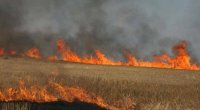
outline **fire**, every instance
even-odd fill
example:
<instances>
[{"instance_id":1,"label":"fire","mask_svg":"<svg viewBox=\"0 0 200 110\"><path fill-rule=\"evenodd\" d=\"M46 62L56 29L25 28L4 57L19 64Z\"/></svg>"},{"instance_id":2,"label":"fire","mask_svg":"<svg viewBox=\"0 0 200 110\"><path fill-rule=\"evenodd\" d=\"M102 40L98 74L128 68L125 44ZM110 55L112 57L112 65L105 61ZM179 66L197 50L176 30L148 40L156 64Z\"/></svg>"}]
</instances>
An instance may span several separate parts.
<instances>
[{"instance_id":1,"label":"fire","mask_svg":"<svg viewBox=\"0 0 200 110\"><path fill-rule=\"evenodd\" d=\"M49 55L48 60L53 61L58 60L58 57L56 56L50 56Z\"/></svg>"},{"instance_id":2,"label":"fire","mask_svg":"<svg viewBox=\"0 0 200 110\"><path fill-rule=\"evenodd\" d=\"M14 50L10 50L10 52L9 50L7 54L12 55L16 55L18 53ZM5 50L2 48L0 48L0 56L5 54Z\"/></svg>"},{"instance_id":3,"label":"fire","mask_svg":"<svg viewBox=\"0 0 200 110\"><path fill-rule=\"evenodd\" d=\"M157 55L155 56L153 61L146 61L139 59L138 59L131 54L130 53L126 53L127 62L117 61L115 61L107 57L106 56L106 55L99 50L96 50L94 51L95 55L93 56L83 56L83 57L79 55L75 52L71 50L69 46L64 42L65 41L61 39L57 41L57 54L60 54L62 60L64 61L71 62L75 62L89 64L109 65L116 65L129 66L148 67L164 68L179 69L196 70L200 70L200 68L197 64L193 63L191 63L191 58L187 51L187 45L186 41L183 41L179 42L175 47L174 45L173 51L175 52L175 56L173 57L171 57L165 53L164 53L161 55ZM42 57L40 52L39 49L35 48L31 48L24 53L24 55L30 57L30 58L41 59ZM46 59L53 61L58 60L61 58L56 55L54 55L49 57ZM6 54L3 48L0 48L0 55ZM10 53L12 55L17 53L18 52L14 51Z\"/></svg>"},{"instance_id":4,"label":"fire","mask_svg":"<svg viewBox=\"0 0 200 110\"><path fill-rule=\"evenodd\" d=\"M25 52L25 55L31 58L40 59L41 57L39 49L35 48L33 48L29 49L29 50Z\"/></svg>"},{"instance_id":5,"label":"fire","mask_svg":"<svg viewBox=\"0 0 200 110\"><path fill-rule=\"evenodd\" d=\"M78 87L70 87L64 86L60 84L51 82L47 85L49 86L36 86L36 85L29 87L26 86L24 81L19 81L19 83L18 87L14 88L9 88L0 91L0 101L7 101L5 102L14 101L26 101L42 103L43 102L53 102L58 101L73 102L76 100L82 101L83 102L97 104L97 105L105 108L108 107L108 106L101 97L98 97L94 95L89 94L88 92ZM50 87L51 91L50 93L49 89Z\"/></svg>"},{"instance_id":6,"label":"fire","mask_svg":"<svg viewBox=\"0 0 200 110\"><path fill-rule=\"evenodd\" d=\"M58 52L61 53L63 61L76 62L90 64L94 64L111 65L115 65L132 66L147 67L166 68L180 69L195 70L200 70L200 67L196 65L198 64L193 64L190 62L191 58L189 54L187 52L187 43L184 41L181 42L175 46L174 46L173 50L176 52L177 52L175 57L172 57L172 58L166 54L164 54L156 56L155 57L153 61L146 61L140 60L128 53L126 54L128 62L122 62L118 61L118 62L112 60L108 58L99 50L95 50L95 56L88 56L81 58L83 57L78 56L75 52L71 51L71 50L68 46L66 47L63 40L59 40L57 43L58 48Z\"/></svg>"},{"instance_id":7,"label":"fire","mask_svg":"<svg viewBox=\"0 0 200 110\"><path fill-rule=\"evenodd\" d=\"M62 54L62 58L64 61L75 62L81 62L81 58L67 46L65 45L63 40L58 40L57 43L57 48L58 52Z\"/></svg>"},{"instance_id":8,"label":"fire","mask_svg":"<svg viewBox=\"0 0 200 110\"><path fill-rule=\"evenodd\" d=\"M2 48L0 48L0 55L4 55L4 49Z\"/></svg>"},{"instance_id":9,"label":"fire","mask_svg":"<svg viewBox=\"0 0 200 110\"><path fill-rule=\"evenodd\" d=\"M14 50L10 50L8 53L11 55L16 55L18 53Z\"/></svg>"},{"instance_id":10,"label":"fire","mask_svg":"<svg viewBox=\"0 0 200 110\"><path fill-rule=\"evenodd\" d=\"M176 53L175 57L172 57L172 58L166 54L163 54L159 56L160 55L156 56L155 56L154 60L151 62L141 61L136 59L136 58L129 54L128 57L129 60L128 65L135 66L149 67L166 68L180 69L195 70L200 70L200 67L196 64L192 64L191 62L191 58L187 51L187 43L184 41L183 41L181 42L175 46L174 45L173 51L177 52Z\"/></svg>"}]
</instances>

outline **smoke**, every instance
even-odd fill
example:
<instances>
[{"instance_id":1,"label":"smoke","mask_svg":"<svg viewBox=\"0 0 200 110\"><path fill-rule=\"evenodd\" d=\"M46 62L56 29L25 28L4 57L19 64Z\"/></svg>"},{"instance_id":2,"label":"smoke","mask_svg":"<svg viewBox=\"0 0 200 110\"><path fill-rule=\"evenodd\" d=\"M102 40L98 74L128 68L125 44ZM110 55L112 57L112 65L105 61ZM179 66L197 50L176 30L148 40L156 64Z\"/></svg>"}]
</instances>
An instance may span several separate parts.
<instances>
[{"instance_id":1,"label":"smoke","mask_svg":"<svg viewBox=\"0 0 200 110\"><path fill-rule=\"evenodd\" d=\"M0 3L0 46L12 48L14 47L23 50L33 46L41 49L43 53L47 55L55 52L55 40L59 38L63 38L67 40L69 45L77 52L83 55L86 54L91 54L94 49L99 49L104 52L107 56L114 57L114 59L121 59L122 57L123 50L129 50L138 57L144 59L151 59L153 55L165 52L172 55L171 49L179 40L186 40L189 44L189 51L192 56L200 61L200 51L197 50L200 48L199 40L200 42L200 12L199 14L200 6L200 1L194 0L126 0L14 0L10 1L6 0L1 0Z\"/></svg>"}]
</instances>

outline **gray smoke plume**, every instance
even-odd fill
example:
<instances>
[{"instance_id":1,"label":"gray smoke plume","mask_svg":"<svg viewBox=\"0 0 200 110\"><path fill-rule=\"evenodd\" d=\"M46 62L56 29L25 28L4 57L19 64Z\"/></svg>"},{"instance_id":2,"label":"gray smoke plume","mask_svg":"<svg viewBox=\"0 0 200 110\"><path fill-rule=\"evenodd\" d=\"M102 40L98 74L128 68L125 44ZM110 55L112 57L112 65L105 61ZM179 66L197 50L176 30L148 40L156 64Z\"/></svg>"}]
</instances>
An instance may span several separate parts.
<instances>
[{"instance_id":1,"label":"gray smoke plume","mask_svg":"<svg viewBox=\"0 0 200 110\"><path fill-rule=\"evenodd\" d=\"M47 55L55 53L55 41L60 38L64 38L73 50L83 55L87 54L91 54L93 50L98 49L106 53L106 55L115 59L122 59L123 50L129 50L138 57L144 59L151 59L153 55L163 53L161 52L166 52L171 55L173 55L171 48L181 40L186 40L189 44L189 52L194 58L200 60L200 51L197 50L200 48L199 40L200 42L200 12L199 14L200 6L200 1L196 0L11 0L13 1L5 0L1 0L0 3L0 47L12 48L16 48L19 50L24 50L30 47L39 47L43 53Z\"/></svg>"}]
</instances>

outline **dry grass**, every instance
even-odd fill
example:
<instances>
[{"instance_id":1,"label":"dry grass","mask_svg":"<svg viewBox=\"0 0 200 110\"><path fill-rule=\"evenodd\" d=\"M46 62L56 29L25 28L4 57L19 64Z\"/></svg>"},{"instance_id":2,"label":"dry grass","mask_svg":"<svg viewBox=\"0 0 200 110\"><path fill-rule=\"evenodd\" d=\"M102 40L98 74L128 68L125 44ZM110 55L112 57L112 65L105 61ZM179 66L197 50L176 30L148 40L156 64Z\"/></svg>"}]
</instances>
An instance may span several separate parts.
<instances>
[{"instance_id":1,"label":"dry grass","mask_svg":"<svg viewBox=\"0 0 200 110\"><path fill-rule=\"evenodd\" d=\"M119 106L124 105L129 105L129 99L136 101L136 109L141 110L198 110L200 107L200 72L198 71L173 70L167 69L143 68L126 67L116 66L107 66L87 65L71 63L66 63L59 61L56 62L42 61L20 58L7 58L9 59L0 58L0 89L9 86L16 86L16 82L21 79L28 81L30 85L34 83L34 84L38 84L45 85L47 80L51 79L57 82L65 84L69 86L77 86L81 87L98 95L103 97L107 103L112 104Z\"/></svg>"}]
</instances>

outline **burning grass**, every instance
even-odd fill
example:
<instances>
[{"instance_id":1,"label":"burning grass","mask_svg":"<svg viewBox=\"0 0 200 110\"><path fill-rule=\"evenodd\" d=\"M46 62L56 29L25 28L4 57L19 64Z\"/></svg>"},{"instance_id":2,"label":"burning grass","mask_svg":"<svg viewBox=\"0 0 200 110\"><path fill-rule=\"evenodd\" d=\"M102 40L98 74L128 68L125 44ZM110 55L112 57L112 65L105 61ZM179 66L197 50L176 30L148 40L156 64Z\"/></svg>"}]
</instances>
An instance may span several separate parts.
<instances>
[{"instance_id":1,"label":"burning grass","mask_svg":"<svg viewBox=\"0 0 200 110\"><path fill-rule=\"evenodd\" d=\"M29 87L29 88L25 86L25 82L21 81L19 82L19 86L14 88L10 87L3 91L5 92L0 92L0 101L7 101L5 102L14 101L21 101L26 100L24 101L41 102L52 102L61 100L63 101L70 102L74 102L74 100L77 100L89 103L95 103L100 106L105 107L107 106L100 97L97 97L89 95L88 93L80 88L76 87L78 88L67 87L60 85L61 84L51 82L49 87L51 87L51 92L50 92L47 90L48 86L36 86L36 85ZM56 92L56 95L52 93L52 92ZM59 98L57 97L55 96L59 96Z\"/></svg>"},{"instance_id":2,"label":"burning grass","mask_svg":"<svg viewBox=\"0 0 200 110\"><path fill-rule=\"evenodd\" d=\"M125 56L127 60L126 62L120 61L114 61L113 59L106 57L106 55L98 49L93 51L95 55L87 55L83 56L79 55L70 48L64 41L64 40L61 39L57 41L57 51L56 55L49 56L48 58L43 58L42 54L40 53L39 49L35 48L32 48L23 53L17 54L18 53L14 50L11 50L7 52L2 48L0 48L0 55L6 55L4 54L15 55L19 55L26 56L31 58L40 59L47 59L51 61L62 60L68 62L72 62L90 64L105 65L109 65L128 66L147 67L166 68L178 69L195 70L200 70L200 67L195 63L191 62L191 57L187 51L187 45L186 41L182 41L173 47L173 50L175 54L173 57L170 56L165 53L164 53L160 55L155 55L153 60L151 61L146 61L139 59L138 59L133 55L127 52L126 51L124 56ZM60 56L61 56L61 58L57 57Z\"/></svg>"},{"instance_id":3,"label":"burning grass","mask_svg":"<svg viewBox=\"0 0 200 110\"><path fill-rule=\"evenodd\" d=\"M19 86L15 87L6 88L6 89L0 92L0 102L7 102L8 104L8 106L3 106L2 105L2 109L4 109L3 107L8 108L15 108L15 105L12 106L12 102L15 102L17 105L18 107L18 103L16 102L24 101L28 101L29 103L29 105L32 106L32 104L37 103L36 105L38 105L44 103L52 103L62 101L64 105L65 104L66 104L65 109L70 107L72 105L77 106L81 106L81 103L83 104L87 104L88 106L92 105L96 105L95 109L102 108L101 110L107 110L105 109L115 110L119 110L112 107L113 109L110 109L111 105L110 107L105 103L101 97L97 97L93 94L91 94L88 92L78 87L68 87L60 85L61 84L50 82L48 85L50 86L38 86L36 85L29 87L26 86L24 81L20 81L19 84ZM21 104L23 109L27 110L31 110L32 107L28 108L29 106L24 106L26 105ZM77 101L78 103L79 101L80 105L78 105ZM7 104L5 103L3 103L3 105ZM65 108L61 106L60 108ZM86 106L84 106L87 108L90 108ZM44 110L48 109L46 108L47 109L42 109ZM23 103L26 104L28 103ZM66 106L68 105L69 107ZM32 109L35 110L37 109ZM50 109L53 110L55 109Z\"/></svg>"},{"instance_id":4,"label":"burning grass","mask_svg":"<svg viewBox=\"0 0 200 110\"><path fill-rule=\"evenodd\" d=\"M78 87L70 87L64 86L60 84L52 82L49 82L49 84L45 86L38 86L36 85L29 87L26 86L24 81L19 81L19 85L17 87L13 87L5 88L4 90L0 91L0 104L3 110L4 109L13 109L17 108L19 110L50 110L48 109L53 110L57 109L62 110L89 110L87 109L96 110L133 110L135 106L133 102L130 98L128 99L116 101L114 105L115 106L106 104L102 98L96 96L92 93L90 93ZM57 105L54 104L58 102L62 103L55 106ZM33 108L34 104L36 106L38 106ZM51 107L48 106L53 106Z\"/></svg>"}]
</instances>

